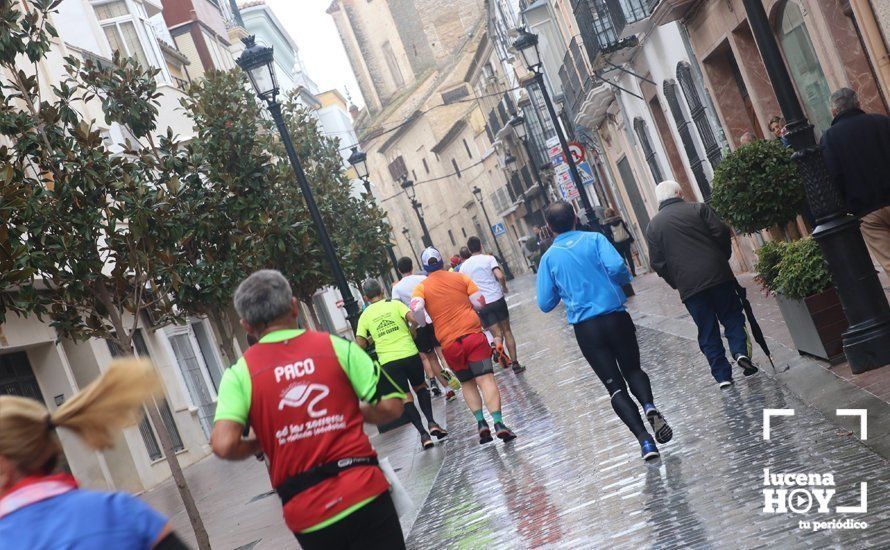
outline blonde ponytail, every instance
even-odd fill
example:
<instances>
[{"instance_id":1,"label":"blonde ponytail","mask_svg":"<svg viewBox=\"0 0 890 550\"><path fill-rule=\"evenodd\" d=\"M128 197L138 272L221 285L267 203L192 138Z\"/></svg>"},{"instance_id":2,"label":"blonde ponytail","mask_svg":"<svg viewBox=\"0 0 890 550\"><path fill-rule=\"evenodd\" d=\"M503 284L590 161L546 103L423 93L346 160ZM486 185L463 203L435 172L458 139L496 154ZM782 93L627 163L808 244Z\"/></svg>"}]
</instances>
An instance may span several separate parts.
<instances>
[{"instance_id":1,"label":"blonde ponytail","mask_svg":"<svg viewBox=\"0 0 890 550\"><path fill-rule=\"evenodd\" d=\"M133 358L115 360L105 373L67 401L52 414L39 402L31 399L13 396L0 396L0 454L15 463L25 474L40 473L59 454L60 448L52 429L60 427L72 430L91 448L102 449L110 447L118 431L139 421L143 411L142 406L160 391L160 383L150 361Z\"/></svg>"}]
</instances>

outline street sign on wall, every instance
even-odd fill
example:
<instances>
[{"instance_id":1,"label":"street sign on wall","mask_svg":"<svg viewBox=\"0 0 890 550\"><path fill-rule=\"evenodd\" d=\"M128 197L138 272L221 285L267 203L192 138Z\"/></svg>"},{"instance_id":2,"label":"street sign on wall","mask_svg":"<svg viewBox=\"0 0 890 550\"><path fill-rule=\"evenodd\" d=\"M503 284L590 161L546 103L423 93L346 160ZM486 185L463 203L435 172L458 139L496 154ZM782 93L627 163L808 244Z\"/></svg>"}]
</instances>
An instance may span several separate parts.
<instances>
[{"instance_id":1,"label":"street sign on wall","mask_svg":"<svg viewBox=\"0 0 890 550\"><path fill-rule=\"evenodd\" d=\"M504 223L499 222L491 226L492 234L497 237L506 233L506 228Z\"/></svg>"}]
</instances>

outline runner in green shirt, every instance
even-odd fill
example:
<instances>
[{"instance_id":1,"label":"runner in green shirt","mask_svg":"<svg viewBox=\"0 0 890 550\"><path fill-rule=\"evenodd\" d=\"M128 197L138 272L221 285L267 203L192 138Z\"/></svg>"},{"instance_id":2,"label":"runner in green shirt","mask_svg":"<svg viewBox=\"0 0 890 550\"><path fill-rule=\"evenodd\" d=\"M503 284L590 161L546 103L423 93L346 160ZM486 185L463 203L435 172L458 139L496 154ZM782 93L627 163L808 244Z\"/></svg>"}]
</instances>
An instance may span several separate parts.
<instances>
[{"instance_id":1,"label":"runner in green shirt","mask_svg":"<svg viewBox=\"0 0 890 550\"><path fill-rule=\"evenodd\" d=\"M392 383L392 388L383 391L387 393L402 391L406 394L404 410L404 414L412 423L419 432L422 448L427 449L434 447L431 435L441 440L449 433L434 420L430 393L426 383L421 357L414 342L411 326L414 322L413 315L405 304L398 300L386 299L379 282L374 279L367 279L362 286L363 294L370 303L360 317L356 334L358 345L366 349L372 342L382 367L381 387L385 387L385 379ZM408 389L409 385L413 388L422 411L427 420L429 432L424 426L418 410L414 405L412 395Z\"/></svg>"}]
</instances>

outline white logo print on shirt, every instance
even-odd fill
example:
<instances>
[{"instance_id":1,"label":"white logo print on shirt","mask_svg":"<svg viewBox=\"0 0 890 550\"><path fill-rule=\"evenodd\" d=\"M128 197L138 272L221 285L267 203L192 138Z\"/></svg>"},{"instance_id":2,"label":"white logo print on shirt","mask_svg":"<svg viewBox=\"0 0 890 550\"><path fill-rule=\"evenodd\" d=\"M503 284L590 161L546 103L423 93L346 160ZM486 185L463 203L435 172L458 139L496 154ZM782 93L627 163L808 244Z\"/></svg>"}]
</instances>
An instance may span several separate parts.
<instances>
[{"instance_id":1,"label":"white logo print on shirt","mask_svg":"<svg viewBox=\"0 0 890 550\"><path fill-rule=\"evenodd\" d=\"M278 410L283 410L285 406L297 408L303 406L311 396L314 396L307 406L307 411L312 418L318 418L327 414L327 409L316 410L317 404L331 392L326 385L315 383L310 384L297 384L290 387L284 392L278 406Z\"/></svg>"}]
</instances>

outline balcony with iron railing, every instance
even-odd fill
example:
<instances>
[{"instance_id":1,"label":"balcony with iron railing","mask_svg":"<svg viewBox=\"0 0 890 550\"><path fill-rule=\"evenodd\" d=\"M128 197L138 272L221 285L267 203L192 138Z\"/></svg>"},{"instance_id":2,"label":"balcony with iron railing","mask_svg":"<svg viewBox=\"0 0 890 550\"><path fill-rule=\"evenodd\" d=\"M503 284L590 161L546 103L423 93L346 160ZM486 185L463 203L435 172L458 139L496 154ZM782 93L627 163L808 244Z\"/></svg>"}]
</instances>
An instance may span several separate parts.
<instances>
[{"instance_id":1,"label":"balcony with iron railing","mask_svg":"<svg viewBox=\"0 0 890 550\"><path fill-rule=\"evenodd\" d=\"M644 30L654 7L659 4L659 0L573 0L573 10L591 65L595 67L600 66L602 61L608 57L611 62L621 64L633 51L633 47L639 44L636 34Z\"/></svg>"}]
</instances>

